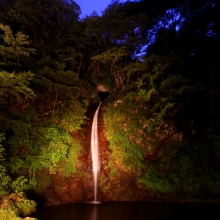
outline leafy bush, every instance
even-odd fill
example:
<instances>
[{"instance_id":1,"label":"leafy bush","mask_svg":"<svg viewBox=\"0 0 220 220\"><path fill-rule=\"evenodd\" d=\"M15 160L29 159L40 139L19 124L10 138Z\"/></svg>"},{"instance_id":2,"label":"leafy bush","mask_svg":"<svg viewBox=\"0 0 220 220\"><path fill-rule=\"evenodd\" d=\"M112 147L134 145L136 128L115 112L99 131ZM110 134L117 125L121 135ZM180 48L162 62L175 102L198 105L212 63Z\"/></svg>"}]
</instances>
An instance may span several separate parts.
<instances>
[{"instance_id":1,"label":"leafy bush","mask_svg":"<svg viewBox=\"0 0 220 220\"><path fill-rule=\"evenodd\" d=\"M68 154L67 159L66 159L61 163L60 168L61 172L64 177L67 177L71 174L76 172L76 167L78 162L77 157L79 152L81 148L81 146L79 142L76 142L72 144L69 150Z\"/></svg>"},{"instance_id":2,"label":"leafy bush","mask_svg":"<svg viewBox=\"0 0 220 220\"><path fill-rule=\"evenodd\" d=\"M6 210L4 209L0 209L0 219L3 220L22 220L22 218L18 217L16 213L17 212L11 209Z\"/></svg>"},{"instance_id":3,"label":"leafy bush","mask_svg":"<svg viewBox=\"0 0 220 220\"><path fill-rule=\"evenodd\" d=\"M32 200L23 199L21 202L15 202L15 206L18 211L19 215L26 217L27 216L33 214L36 210L36 202Z\"/></svg>"},{"instance_id":4,"label":"leafy bush","mask_svg":"<svg viewBox=\"0 0 220 220\"><path fill-rule=\"evenodd\" d=\"M36 180L32 178L30 179L27 178L23 176L19 176L16 180L12 181L11 185L11 189L16 193L20 193L28 190L34 188L36 184Z\"/></svg>"},{"instance_id":5,"label":"leafy bush","mask_svg":"<svg viewBox=\"0 0 220 220\"><path fill-rule=\"evenodd\" d=\"M5 160L5 156L4 154L5 150L2 145L2 141L5 139L4 135L0 133L0 164L1 162L0 167L0 195L5 193L8 190L10 182L10 178L7 173L6 164L4 164Z\"/></svg>"},{"instance_id":6,"label":"leafy bush","mask_svg":"<svg viewBox=\"0 0 220 220\"><path fill-rule=\"evenodd\" d=\"M168 169L164 169L164 165L163 160L170 156L165 154L163 159L149 164L143 175L139 180L141 182L145 184L147 188L153 190L158 193L163 193L170 194L176 197L176 198L183 199L187 201L195 200L204 201L211 201L208 199L218 197L220 190L220 183L219 166L217 161L213 157L213 152L211 148L211 142L208 150L207 143L202 144L198 147L195 142L192 146L184 145L177 153L176 151L176 156L171 165Z\"/></svg>"},{"instance_id":7,"label":"leafy bush","mask_svg":"<svg viewBox=\"0 0 220 220\"><path fill-rule=\"evenodd\" d=\"M86 117L85 114L86 109L78 99L74 99L63 102L59 107L58 106L53 116L53 121L57 121L56 122L60 128L61 128L68 131L75 131L80 129L81 127L85 122Z\"/></svg>"},{"instance_id":8,"label":"leafy bush","mask_svg":"<svg viewBox=\"0 0 220 220\"><path fill-rule=\"evenodd\" d=\"M3 220L21 220L24 219L18 216L20 214L25 217L35 212L36 204L34 201L27 200L29 201L25 203L16 203L17 208L5 209L0 209L0 219ZM32 220L36 220L38 219L29 217L28 219Z\"/></svg>"},{"instance_id":9,"label":"leafy bush","mask_svg":"<svg viewBox=\"0 0 220 220\"><path fill-rule=\"evenodd\" d=\"M58 163L65 159L71 144L72 139L71 135L67 132L59 129L55 127L32 127L28 124L16 122L14 125L23 127L22 131L14 126L15 135L10 139L11 148L10 148L13 153L13 157L10 158L10 167L13 172L18 172L22 170L26 172L34 173L39 170L43 168L49 169L51 173L55 172Z\"/></svg>"},{"instance_id":10,"label":"leafy bush","mask_svg":"<svg viewBox=\"0 0 220 220\"><path fill-rule=\"evenodd\" d=\"M144 137L144 133L141 129L140 120L140 115L137 114L138 110L136 107L137 106L131 107L132 103L127 100L119 99L106 107L106 111L104 115L105 131L105 135L107 139L110 143L110 147L112 150L111 160L116 164L122 168L126 170L132 169L138 171L140 171L143 165L144 159L143 155L145 150L142 146L143 139Z\"/></svg>"},{"instance_id":11,"label":"leafy bush","mask_svg":"<svg viewBox=\"0 0 220 220\"><path fill-rule=\"evenodd\" d=\"M166 176L166 174L163 174L158 168L158 167L152 165L145 171L144 176L145 177L140 178L139 181L145 184L147 189L150 189L160 193L173 193L174 191L173 185L172 184L170 180Z\"/></svg>"}]
</instances>

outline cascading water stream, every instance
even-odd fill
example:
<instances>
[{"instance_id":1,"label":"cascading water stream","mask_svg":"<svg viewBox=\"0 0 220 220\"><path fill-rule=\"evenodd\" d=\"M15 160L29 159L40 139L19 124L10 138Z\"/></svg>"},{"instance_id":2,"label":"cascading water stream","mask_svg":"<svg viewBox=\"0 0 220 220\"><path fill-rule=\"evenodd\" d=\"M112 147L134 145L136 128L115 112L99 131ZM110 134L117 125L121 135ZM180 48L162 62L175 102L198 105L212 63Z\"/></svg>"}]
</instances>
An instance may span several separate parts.
<instances>
[{"instance_id":1,"label":"cascading water stream","mask_svg":"<svg viewBox=\"0 0 220 220\"><path fill-rule=\"evenodd\" d=\"M98 146L99 148L98 137L98 115L99 109L101 105L101 103L100 103L94 115L93 119L91 135L91 145L92 163L93 170L94 186L94 202L97 202L97 193L98 181L99 163Z\"/></svg>"}]
</instances>

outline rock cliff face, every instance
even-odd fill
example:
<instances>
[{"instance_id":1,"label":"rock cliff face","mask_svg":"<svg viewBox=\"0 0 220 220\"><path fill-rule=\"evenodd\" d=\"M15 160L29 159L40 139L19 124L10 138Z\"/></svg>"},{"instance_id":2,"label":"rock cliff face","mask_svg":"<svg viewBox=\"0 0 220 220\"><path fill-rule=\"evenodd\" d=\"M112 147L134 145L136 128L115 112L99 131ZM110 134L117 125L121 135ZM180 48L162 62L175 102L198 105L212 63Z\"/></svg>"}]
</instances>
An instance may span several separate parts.
<instances>
[{"instance_id":1,"label":"rock cliff face","mask_svg":"<svg viewBox=\"0 0 220 220\"><path fill-rule=\"evenodd\" d=\"M82 148L78 158L77 172L67 177L64 176L59 170L54 174L50 174L46 171L39 174L40 183L49 182L49 183L45 190L38 193L39 201L44 201L42 205L54 205L88 201L93 201L94 196L93 187L92 166L90 146L91 128L93 116L98 105L97 103L91 105L87 113L88 123L84 126L83 130L77 133L73 133L74 140L81 140ZM117 175L112 175L112 171L109 165L109 160L111 156L111 150L109 149L109 145L104 135L105 126L103 120L103 108L100 108L98 119L99 152L100 171L99 175L98 192L98 198L102 201L130 201L145 200L148 193L141 184L137 182L137 177L136 173L131 173L120 170L117 171Z\"/></svg>"}]
</instances>

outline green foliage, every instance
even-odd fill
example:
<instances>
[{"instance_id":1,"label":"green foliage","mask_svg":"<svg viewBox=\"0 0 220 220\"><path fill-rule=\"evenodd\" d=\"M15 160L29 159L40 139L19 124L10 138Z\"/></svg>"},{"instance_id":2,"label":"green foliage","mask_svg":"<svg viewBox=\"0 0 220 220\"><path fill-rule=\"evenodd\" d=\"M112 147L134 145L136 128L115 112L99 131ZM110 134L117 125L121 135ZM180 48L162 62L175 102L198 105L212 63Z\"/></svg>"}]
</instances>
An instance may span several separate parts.
<instances>
[{"instance_id":1,"label":"green foliage","mask_svg":"<svg viewBox=\"0 0 220 220\"><path fill-rule=\"evenodd\" d=\"M120 60L120 58L127 55L128 53L125 48L121 47L123 48L118 48L114 47L107 51L92 58L93 59L101 61L105 64L108 63L113 64L113 65Z\"/></svg>"},{"instance_id":2,"label":"green foliage","mask_svg":"<svg viewBox=\"0 0 220 220\"><path fill-rule=\"evenodd\" d=\"M33 75L31 72L15 73L9 73L4 71L0 71L0 98L16 102L21 102L25 99L29 98L33 98L36 97L34 92L29 86L29 81L32 79Z\"/></svg>"},{"instance_id":3,"label":"green foliage","mask_svg":"<svg viewBox=\"0 0 220 220\"><path fill-rule=\"evenodd\" d=\"M150 165L148 169L144 172L144 176L138 181L145 183L146 187L155 191L159 193L163 193L181 196L185 199L190 198L190 195L195 198L196 193L198 192L197 179L196 166L190 158L186 155L181 155L174 163L172 168L167 171L163 169L161 161L155 162ZM166 158L168 155L163 156Z\"/></svg>"},{"instance_id":4,"label":"green foliage","mask_svg":"<svg viewBox=\"0 0 220 220\"><path fill-rule=\"evenodd\" d=\"M36 181L37 183L35 188L34 189L35 192L37 193L41 193L49 187L51 183L51 175L50 177L47 173L41 172L40 171L39 175L36 175Z\"/></svg>"},{"instance_id":5,"label":"green foliage","mask_svg":"<svg viewBox=\"0 0 220 220\"><path fill-rule=\"evenodd\" d=\"M5 139L4 134L0 133L0 160L1 162L4 161L4 149L2 145L2 143Z\"/></svg>"},{"instance_id":6,"label":"green foliage","mask_svg":"<svg viewBox=\"0 0 220 220\"><path fill-rule=\"evenodd\" d=\"M67 132L61 131L60 131L56 128L47 128L45 132L45 140L48 142L47 147L45 145L43 152L43 154L41 154L39 159L40 159L41 166L45 168L49 168L49 169L51 173L55 172L57 164L64 159L65 159L69 148L71 145L71 137Z\"/></svg>"},{"instance_id":7,"label":"green foliage","mask_svg":"<svg viewBox=\"0 0 220 220\"><path fill-rule=\"evenodd\" d=\"M173 169L170 174L170 178L172 179L173 183L178 190L184 193L186 197L198 193L199 181L200 178L199 177L197 173L196 161L193 161L193 158L190 157L193 155L189 155L183 154L178 157L178 160L174 165Z\"/></svg>"},{"instance_id":8,"label":"green foliage","mask_svg":"<svg viewBox=\"0 0 220 220\"><path fill-rule=\"evenodd\" d=\"M22 216L24 217L29 216L35 212L36 211L36 207L37 203L32 200L29 200L25 198L22 194L17 194L13 193L3 198L4 202L4 206L3 209L0 209L0 219L3 220L19 220L24 219L17 216ZM35 220L35 218L32 218L28 217L28 219L32 219Z\"/></svg>"},{"instance_id":9,"label":"green foliage","mask_svg":"<svg viewBox=\"0 0 220 220\"><path fill-rule=\"evenodd\" d=\"M4 165L0 165L0 194L4 193L8 191L10 185L10 181L11 179L7 173L7 170L5 166Z\"/></svg>"},{"instance_id":10,"label":"green foliage","mask_svg":"<svg viewBox=\"0 0 220 220\"><path fill-rule=\"evenodd\" d=\"M12 181L11 185L11 189L16 193L20 193L26 191L30 189L33 189L35 187L36 183L35 179L29 179L23 176L19 176L16 180Z\"/></svg>"},{"instance_id":11,"label":"green foliage","mask_svg":"<svg viewBox=\"0 0 220 220\"><path fill-rule=\"evenodd\" d=\"M137 114L133 114L128 107L129 103L118 99L115 103L108 107L104 116L104 122L106 126L105 130L105 134L107 138L110 143L110 147L113 151L112 155L112 159L117 166L121 167L126 170L133 169L139 171L141 170L143 163L143 154L144 150L140 147L139 142L141 139L141 132L139 129L139 122Z\"/></svg>"},{"instance_id":12,"label":"green foliage","mask_svg":"<svg viewBox=\"0 0 220 220\"><path fill-rule=\"evenodd\" d=\"M33 48L29 48L29 38L28 36L23 34L20 32L19 32L14 36L10 27L6 25L0 24L0 30L1 28L4 32L4 35L1 35L0 37L2 37L6 45L4 46L1 45L0 48L1 49L3 53L8 53L10 57L24 56L29 56L29 54L34 52L35 51Z\"/></svg>"},{"instance_id":13,"label":"green foliage","mask_svg":"<svg viewBox=\"0 0 220 220\"><path fill-rule=\"evenodd\" d=\"M0 44L0 70L12 71L19 70L24 71L26 68L23 66L26 61L25 60L30 54L35 52L35 49L31 48L29 45L29 38L28 36L23 34L19 31L14 35L10 27L6 25L4 25L0 23L0 28L5 33L0 35L0 41L2 38L3 42L3 43Z\"/></svg>"},{"instance_id":14,"label":"green foliage","mask_svg":"<svg viewBox=\"0 0 220 220\"><path fill-rule=\"evenodd\" d=\"M211 159L212 150L207 148L205 145L200 145L200 147L192 146L185 146L178 152L174 162L173 162L171 167L168 169L164 169L163 162L169 155L165 154L162 160L151 163L148 167L144 173L143 177L139 178L139 181L145 184L147 188L153 190L158 193L163 193L174 196L177 198L182 199L189 201L192 199L204 201L209 201L209 196L212 195L217 196L220 191L220 176L217 167L214 168L211 164L211 161L206 161Z\"/></svg>"},{"instance_id":15,"label":"green foliage","mask_svg":"<svg viewBox=\"0 0 220 220\"><path fill-rule=\"evenodd\" d=\"M18 214L25 217L32 214L36 211L36 205L37 205L35 201L26 199L21 200L23 201L15 202L15 206L17 210Z\"/></svg>"},{"instance_id":16,"label":"green foliage","mask_svg":"<svg viewBox=\"0 0 220 220\"><path fill-rule=\"evenodd\" d=\"M22 218L18 217L16 211L15 211L11 209L0 209L0 219L3 220L22 220Z\"/></svg>"},{"instance_id":17,"label":"green foliage","mask_svg":"<svg viewBox=\"0 0 220 220\"><path fill-rule=\"evenodd\" d=\"M143 176L139 181L145 184L147 189L150 189L160 193L173 193L174 189L169 178L166 178L166 175L159 171L158 168L152 165L151 165L144 174L144 178Z\"/></svg>"},{"instance_id":18,"label":"green foliage","mask_svg":"<svg viewBox=\"0 0 220 220\"><path fill-rule=\"evenodd\" d=\"M114 162L113 158L112 158L109 163L108 165L111 169L111 174L110 172L111 178L117 178L119 175L118 168L120 167L116 166L118 167L114 166L117 164L115 163Z\"/></svg>"},{"instance_id":19,"label":"green foliage","mask_svg":"<svg viewBox=\"0 0 220 220\"><path fill-rule=\"evenodd\" d=\"M81 146L79 142L74 142L71 146L68 153L67 159L64 160L60 165L60 170L63 176L66 177L70 176L70 174L72 174L76 172L76 168L78 163L77 157L79 152L81 148Z\"/></svg>"},{"instance_id":20,"label":"green foliage","mask_svg":"<svg viewBox=\"0 0 220 220\"><path fill-rule=\"evenodd\" d=\"M91 58L98 61L101 61L101 63L109 65L109 67L111 71L112 79L114 80L116 87L118 87L124 85L126 79L125 78L124 71L124 67L126 63L126 62L122 60L129 55L128 50L127 52L126 48L122 47L116 48L118 47L113 47L107 51Z\"/></svg>"},{"instance_id":21,"label":"green foliage","mask_svg":"<svg viewBox=\"0 0 220 220\"><path fill-rule=\"evenodd\" d=\"M34 173L40 169L45 168L49 169L51 173L55 173L58 163L65 159L71 143L72 138L68 132L60 130L55 127L48 127L44 128L36 127L31 127L27 124L22 123L20 124L16 123L15 126L22 126L24 130L20 130L14 126L15 135L10 139L11 146L10 150L14 155L11 159L11 168L12 172L16 172L21 171L25 168L25 172L29 172Z\"/></svg>"},{"instance_id":22,"label":"green foliage","mask_svg":"<svg viewBox=\"0 0 220 220\"><path fill-rule=\"evenodd\" d=\"M152 132L153 128L157 127L161 125L165 116L167 116L168 110L169 110L174 107L174 103L166 102L165 101L168 101L166 100L164 101L161 102L162 103L157 103L152 110L153 111L158 108L158 107L162 109L162 110L158 111L160 112L156 114L155 117L149 125L147 129L148 129L149 132ZM162 105L165 103L165 106Z\"/></svg>"},{"instance_id":23,"label":"green foliage","mask_svg":"<svg viewBox=\"0 0 220 220\"><path fill-rule=\"evenodd\" d=\"M32 1L21 0L14 2L5 1L0 4L1 12L0 23L9 24L14 28L13 31L17 31L17 28L24 33L28 33L32 41L32 45L37 49L37 54L41 56L45 54L50 55L57 55L59 50L63 52L65 48L70 42L73 43L73 37L77 38L74 33L79 33L78 27L79 25L78 18L80 11L79 6L73 1L68 1L56 0L49 2L42 2L34 0Z\"/></svg>"},{"instance_id":24,"label":"green foliage","mask_svg":"<svg viewBox=\"0 0 220 220\"><path fill-rule=\"evenodd\" d=\"M0 133L0 195L4 193L8 190L11 178L10 180L10 178L8 174L7 175L7 171L5 161L5 150L2 145L2 141L6 139L5 138L4 135Z\"/></svg>"},{"instance_id":25,"label":"green foliage","mask_svg":"<svg viewBox=\"0 0 220 220\"><path fill-rule=\"evenodd\" d=\"M21 102L25 99L30 98L35 98L35 93L29 86L30 81L34 74L29 71L24 72L25 68L22 69L22 72L16 72L17 69L21 64L23 57L29 56L30 53L34 52L34 49L28 47L29 43L28 36L24 35L20 32L17 33L15 38L10 27L6 25L0 24L0 29L4 31L4 35L0 35L0 40L2 37L3 43L1 41L0 48L0 103L2 104L5 99L9 102Z\"/></svg>"},{"instance_id":26,"label":"green foliage","mask_svg":"<svg viewBox=\"0 0 220 220\"><path fill-rule=\"evenodd\" d=\"M86 90L84 83L80 81L76 73L68 71L59 71L47 68L40 71L38 76L33 79L35 86L42 89L37 92L38 98L38 103L37 107L42 113L42 119L48 124L56 124L60 128L71 132L80 129L85 122L85 113L90 100L90 92L88 84Z\"/></svg>"},{"instance_id":27,"label":"green foliage","mask_svg":"<svg viewBox=\"0 0 220 220\"><path fill-rule=\"evenodd\" d=\"M52 119L57 122L59 127L68 131L75 131L80 129L81 127L85 122L86 117L85 114L85 110L86 110L80 101L76 99L72 99L61 104L56 110Z\"/></svg>"}]
</instances>

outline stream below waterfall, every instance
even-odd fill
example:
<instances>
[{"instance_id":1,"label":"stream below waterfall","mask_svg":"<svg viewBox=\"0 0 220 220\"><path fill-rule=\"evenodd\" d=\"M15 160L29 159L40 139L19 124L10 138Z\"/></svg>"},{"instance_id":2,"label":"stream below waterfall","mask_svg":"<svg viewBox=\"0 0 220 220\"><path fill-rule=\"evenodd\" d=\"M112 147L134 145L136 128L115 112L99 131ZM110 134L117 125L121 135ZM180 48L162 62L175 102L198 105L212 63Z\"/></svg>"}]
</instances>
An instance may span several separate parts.
<instances>
[{"instance_id":1,"label":"stream below waterfall","mask_svg":"<svg viewBox=\"0 0 220 220\"><path fill-rule=\"evenodd\" d=\"M107 203L97 204L80 203L63 205L49 207L45 207L37 210L33 217L37 218L39 220L174 220L197 219L217 219L219 215L220 204L210 204L188 203L168 203L134 202L105 202Z\"/></svg>"}]
</instances>

